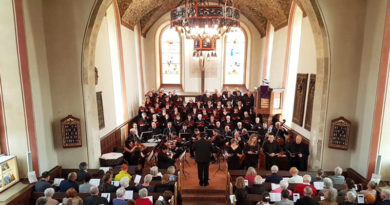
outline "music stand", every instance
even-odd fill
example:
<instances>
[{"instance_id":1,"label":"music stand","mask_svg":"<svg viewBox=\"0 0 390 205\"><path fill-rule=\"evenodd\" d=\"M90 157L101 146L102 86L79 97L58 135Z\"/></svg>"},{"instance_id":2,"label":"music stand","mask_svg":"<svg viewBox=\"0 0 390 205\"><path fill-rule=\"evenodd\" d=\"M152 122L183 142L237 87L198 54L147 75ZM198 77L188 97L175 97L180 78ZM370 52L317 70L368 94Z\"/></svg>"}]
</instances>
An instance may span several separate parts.
<instances>
[{"instance_id":1,"label":"music stand","mask_svg":"<svg viewBox=\"0 0 390 205\"><path fill-rule=\"evenodd\" d=\"M222 152L222 151L219 147L215 147L217 154L218 169L216 171L213 176L214 176L219 172L225 173L225 172L221 167L221 159L219 158L223 157Z\"/></svg>"},{"instance_id":2,"label":"music stand","mask_svg":"<svg viewBox=\"0 0 390 205\"><path fill-rule=\"evenodd\" d=\"M179 160L179 161L183 161L183 163L181 163L182 167L183 174L186 178L186 175L189 173L185 171L185 165L184 161L185 163L186 150L180 155Z\"/></svg>"},{"instance_id":3,"label":"music stand","mask_svg":"<svg viewBox=\"0 0 390 205\"><path fill-rule=\"evenodd\" d=\"M183 139L184 137L185 141L187 141L191 138L192 134L188 133L179 133L179 138L182 139Z\"/></svg>"},{"instance_id":4,"label":"music stand","mask_svg":"<svg viewBox=\"0 0 390 205\"><path fill-rule=\"evenodd\" d=\"M144 131L146 132L142 132L141 135L141 140L145 141L146 142L150 139L152 135L152 131Z\"/></svg>"}]
</instances>

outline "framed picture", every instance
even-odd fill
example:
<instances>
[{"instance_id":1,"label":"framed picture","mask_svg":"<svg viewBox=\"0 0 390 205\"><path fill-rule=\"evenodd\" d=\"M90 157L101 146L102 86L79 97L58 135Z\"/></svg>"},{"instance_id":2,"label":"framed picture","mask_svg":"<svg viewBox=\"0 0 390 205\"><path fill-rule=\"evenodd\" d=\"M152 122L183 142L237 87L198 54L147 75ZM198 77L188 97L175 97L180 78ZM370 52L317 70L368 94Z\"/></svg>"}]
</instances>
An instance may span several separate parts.
<instances>
[{"instance_id":1,"label":"framed picture","mask_svg":"<svg viewBox=\"0 0 390 205\"><path fill-rule=\"evenodd\" d=\"M62 143L64 148L81 147L82 145L81 132L80 119L72 116L73 115L69 115L63 119L62 118L61 123Z\"/></svg>"},{"instance_id":2,"label":"framed picture","mask_svg":"<svg viewBox=\"0 0 390 205\"><path fill-rule=\"evenodd\" d=\"M343 117L340 117L333 120L332 119L331 126L329 139L329 143L328 147L330 148L346 150L348 149L349 141L350 136L351 122Z\"/></svg>"}]
</instances>

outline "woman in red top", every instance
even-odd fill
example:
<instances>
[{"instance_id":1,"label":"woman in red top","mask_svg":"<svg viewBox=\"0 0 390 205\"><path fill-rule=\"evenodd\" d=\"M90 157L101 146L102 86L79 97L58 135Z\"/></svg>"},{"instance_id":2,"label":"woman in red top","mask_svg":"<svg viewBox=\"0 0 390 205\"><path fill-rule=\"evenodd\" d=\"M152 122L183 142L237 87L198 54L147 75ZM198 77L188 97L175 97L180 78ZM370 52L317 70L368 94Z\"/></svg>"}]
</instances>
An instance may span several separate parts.
<instances>
[{"instance_id":1,"label":"woman in red top","mask_svg":"<svg viewBox=\"0 0 390 205\"><path fill-rule=\"evenodd\" d=\"M254 167L249 167L246 173L245 179L248 180L248 184L253 185L255 181L255 177L257 176L257 173Z\"/></svg>"},{"instance_id":2,"label":"woman in red top","mask_svg":"<svg viewBox=\"0 0 390 205\"><path fill-rule=\"evenodd\" d=\"M314 186L310 184L311 180L311 176L309 175L304 175L303 178L303 182L302 184L298 184L295 188L293 192L295 193L299 193L301 197L304 196L304 191L305 187L310 187L312 190L313 191L312 196L316 196L317 195L317 191L315 187Z\"/></svg>"},{"instance_id":3,"label":"woman in red top","mask_svg":"<svg viewBox=\"0 0 390 205\"><path fill-rule=\"evenodd\" d=\"M136 199L136 205L153 205L153 203L148 197L147 199L148 192L146 188L141 188L143 189L139 190L139 197L141 198Z\"/></svg>"}]
</instances>

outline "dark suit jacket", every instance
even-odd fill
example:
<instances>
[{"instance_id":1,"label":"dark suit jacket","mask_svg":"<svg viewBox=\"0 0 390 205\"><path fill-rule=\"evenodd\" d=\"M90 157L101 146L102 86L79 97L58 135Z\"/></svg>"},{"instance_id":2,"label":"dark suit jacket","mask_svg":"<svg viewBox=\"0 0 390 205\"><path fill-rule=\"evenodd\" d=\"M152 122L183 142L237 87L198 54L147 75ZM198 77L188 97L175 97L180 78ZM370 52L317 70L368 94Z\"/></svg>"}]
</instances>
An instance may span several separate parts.
<instances>
[{"instance_id":1,"label":"dark suit jacket","mask_svg":"<svg viewBox=\"0 0 390 205\"><path fill-rule=\"evenodd\" d=\"M51 184L48 182L43 180L39 180L35 185L35 192L44 192L45 190L46 189L51 187Z\"/></svg>"},{"instance_id":2,"label":"dark suit jacket","mask_svg":"<svg viewBox=\"0 0 390 205\"><path fill-rule=\"evenodd\" d=\"M59 190L60 188L59 192L65 192L70 188L75 188L75 189L78 193L78 184L74 183L76 182L71 181L64 179L66 180L61 181L60 185L59 186Z\"/></svg>"},{"instance_id":3,"label":"dark suit jacket","mask_svg":"<svg viewBox=\"0 0 390 205\"><path fill-rule=\"evenodd\" d=\"M295 205L318 205L318 202L317 202L311 198L309 197L304 196L304 197L301 198L296 201Z\"/></svg>"},{"instance_id":4,"label":"dark suit jacket","mask_svg":"<svg viewBox=\"0 0 390 205\"><path fill-rule=\"evenodd\" d=\"M282 180L284 179L280 176L274 173L269 176L267 176L265 182L274 183L279 184L281 180Z\"/></svg>"},{"instance_id":5,"label":"dark suit jacket","mask_svg":"<svg viewBox=\"0 0 390 205\"><path fill-rule=\"evenodd\" d=\"M98 196L90 196L86 197L83 201L83 205L98 205L102 204L107 205L109 204L106 198Z\"/></svg>"},{"instance_id":6,"label":"dark suit jacket","mask_svg":"<svg viewBox=\"0 0 390 205\"><path fill-rule=\"evenodd\" d=\"M164 129L163 133L164 135L168 135L174 132L176 132L175 128L173 127L171 128L170 129L170 130L167 128Z\"/></svg>"},{"instance_id":7,"label":"dark suit jacket","mask_svg":"<svg viewBox=\"0 0 390 205\"><path fill-rule=\"evenodd\" d=\"M381 202L380 201L379 205L390 205L390 200L385 200Z\"/></svg>"},{"instance_id":8,"label":"dark suit jacket","mask_svg":"<svg viewBox=\"0 0 390 205\"><path fill-rule=\"evenodd\" d=\"M192 147L195 153L195 158L197 163L208 162L210 162L210 157L212 153L212 146L211 142L208 141L203 138L193 143Z\"/></svg>"},{"instance_id":9,"label":"dark suit jacket","mask_svg":"<svg viewBox=\"0 0 390 205\"><path fill-rule=\"evenodd\" d=\"M107 184L103 184L98 187L100 192L103 193L115 193L118 188L118 187L115 186L111 184L105 183Z\"/></svg>"},{"instance_id":10,"label":"dark suit jacket","mask_svg":"<svg viewBox=\"0 0 390 205\"><path fill-rule=\"evenodd\" d=\"M79 170L77 173L77 180L75 181L82 182L86 179L85 178L86 174L88 173L83 170Z\"/></svg>"},{"instance_id":11,"label":"dark suit jacket","mask_svg":"<svg viewBox=\"0 0 390 205\"><path fill-rule=\"evenodd\" d=\"M161 169L167 169L169 166L173 166L175 162L175 160L168 157L167 154L166 154L162 152L161 151L158 155L158 168Z\"/></svg>"}]
</instances>

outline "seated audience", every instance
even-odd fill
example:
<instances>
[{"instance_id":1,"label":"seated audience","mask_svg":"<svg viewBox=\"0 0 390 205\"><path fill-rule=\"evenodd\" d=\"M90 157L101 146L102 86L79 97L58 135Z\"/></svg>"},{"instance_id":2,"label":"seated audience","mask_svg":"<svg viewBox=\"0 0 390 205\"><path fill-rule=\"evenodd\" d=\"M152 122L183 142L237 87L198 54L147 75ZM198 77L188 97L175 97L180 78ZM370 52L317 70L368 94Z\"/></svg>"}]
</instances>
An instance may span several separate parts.
<instances>
[{"instance_id":1,"label":"seated audience","mask_svg":"<svg viewBox=\"0 0 390 205\"><path fill-rule=\"evenodd\" d=\"M287 190L283 190L281 193L281 201L275 203L275 205L294 205L293 201L289 200L290 192Z\"/></svg>"},{"instance_id":2,"label":"seated audience","mask_svg":"<svg viewBox=\"0 0 390 205\"><path fill-rule=\"evenodd\" d=\"M35 192L44 192L46 189L51 187L51 186L50 182L49 184L50 178L49 172L46 171L42 173L41 178L37 183L36 181L35 188Z\"/></svg>"},{"instance_id":3,"label":"seated audience","mask_svg":"<svg viewBox=\"0 0 390 205\"><path fill-rule=\"evenodd\" d=\"M154 191L154 187L150 185L150 183L152 180L152 176L151 174L147 174L144 178L144 180L143 184L139 184L139 186L137 183L135 188L136 192L137 192L142 189L145 188L147 189L149 193L155 192Z\"/></svg>"},{"instance_id":4,"label":"seated audience","mask_svg":"<svg viewBox=\"0 0 390 205\"><path fill-rule=\"evenodd\" d=\"M159 193L163 193L164 191L168 190L173 192L174 191L174 187L172 183L171 185L169 182L169 174L164 174L162 179L161 182L155 185L155 192Z\"/></svg>"},{"instance_id":5,"label":"seated audience","mask_svg":"<svg viewBox=\"0 0 390 205\"><path fill-rule=\"evenodd\" d=\"M70 188L74 188L77 192L78 190L78 184L75 182L77 178L77 176L76 172L70 172L67 177L67 179L61 181L61 182L59 186L59 192L65 192Z\"/></svg>"},{"instance_id":6,"label":"seated audience","mask_svg":"<svg viewBox=\"0 0 390 205\"><path fill-rule=\"evenodd\" d=\"M247 197L246 184L245 186L244 178L242 177L237 177L235 187L236 189L234 193L236 200L236 205L249 205L251 204L248 198Z\"/></svg>"},{"instance_id":7,"label":"seated audience","mask_svg":"<svg viewBox=\"0 0 390 205\"><path fill-rule=\"evenodd\" d=\"M278 183L276 184L280 183L281 180L283 180L283 178L277 174L279 168L277 167L279 166L273 165L271 168L271 173L273 173L269 176L267 176L265 182L274 183Z\"/></svg>"},{"instance_id":8,"label":"seated audience","mask_svg":"<svg viewBox=\"0 0 390 205\"><path fill-rule=\"evenodd\" d=\"M150 173L152 176L152 181L159 180L161 180L161 176L159 176L158 168L157 166L153 166L152 168L151 166Z\"/></svg>"},{"instance_id":9,"label":"seated audience","mask_svg":"<svg viewBox=\"0 0 390 205\"><path fill-rule=\"evenodd\" d=\"M169 166L167 171L170 176L169 177L169 181L172 182L176 182L177 180L177 176L175 174L175 166Z\"/></svg>"},{"instance_id":10,"label":"seated audience","mask_svg":"<svg viewBox=\"0 0 390 205\"><path fill-rule=\"evenodd\" d=\"M280 186L280 187L275 189L270 192L273 193L282 193L283 190L287 190L288 191L290 196L292 196L292 191L288 189L289 184L287 180L282 180L282 182L281 180L279 184Z\"/></svg>"},{"instance_id":11,"label":"seated audience","mask_svg":"<svg viewBox=\"0 0 390 205\"><path fill-rule=\"evenodd\" d=\"M56 191L52 188L48 188L44 191L44 195L47 200L46 205L56 205L60 203L57 200L53 199L52 198L55 192Z\"/></svg>"},{"instance_id":12,"label":"seated audience","mask_svg":"<svg viewBox=\"0 0 390 205\"><path fill-rule=\"evenodd\" d=\"M324 200L319 201L319 205L338 205L337 200L336 202L337 196L337 190L333 188L331 189L329 189L324 192Z\"/></svg>"},{"instance_id":13,"label":"seated audience","mask_svg":"<svg viewBox=\"0 0 390 205\"><path fill-rule=\"evenodd\" d=\"M367 204L371 204L375 203L377 193L376 188L376 182L372 181L370 181L367 185L367 189L365 190L363 190L358 193L363 194L364 194L365 200L365 201Z\"/></svg>"},{"instance_id":14,"label":"seated audience","mask_svg":"<svg viewBox=\"0 0 390 205\"><path fill-rule=\"evenodd\" d=\"M309 187L305 187L303 190L303 197L302 197L296 201L295 205L318 205L317 200L316 202L313 198L312 200L313 190Z\"/></svg>"},{"instance_id":15,"label":"seated audience","mask_svg":"<svg viewBox=\"0 0 390 205\"><path fill-rule=\"evenodd\" d=\"M128 177L129 179L130 180L131 180L131 176L128 172L128 165L124 164L122 164L121 167L121 171L115 176L114 181L119 181L124 177Z\"/></svg>"},{"instance_id":16,"label":"seated audience","mask_svg":"<svg viewBox=\"0 0 390 205\"><path fill-rule=\"evenodd\" d=\"M356 191L355 193L351 191L348 191L345 196L345 201L341 204L344 205L354 205L358 204L356 202Z\"/></svg>"},{"instance_id":17,"label":"seated audience","mask_svg":"<svg viewBox=\"0 0 390 205\"><path fill-rule=\"evenodd\" d=\"M323 179L324 185L323 189L318 192L320 193L318 194L323 195L324 191L329 190L327 189L332 189L333 187L333 182L330 178L326 177Z\"/></svg>"},{"instance_id":18,"label":"seated audience","mask_svg":"<svg viewBox=\"0 0 390 205\"><path fill-rule=\"evenodd\" d=\"M270 205L270 194L267 192L266 192L263 194L262 201L259 202L255 205Z\"/></svg>"},{"instance_id":19,"label":"seated audience","mask_svg":"<svg viewBox=\"0 0 390 205\"><path fill-rule=\"evenodd\" d=\"M112 176L110 172L109 174L108 171L103 177L101 181L101 183L99 187L99 191L102 193L115 193L117 189L117 187L111 184L112 180Z\"/></svg>"},{"instance_id":20,"label":"seated audience","mask_svg":"<svg viewBox=\"0 0 390 205\"><path fill-rule=\"evenodd\" d=\"M92 185L89 183L91 179L91 175L87 174L86 174L84 179L84 183L79 185L79 193L89 193L90 191L90 189Z\"/></svg>"},{"instance_id":21,"label":"seated audience","mask_svg":"<svg viewBox=\"0 0 390 205\"><path fill-rule=\"evenodd\" d=\"M324 175L323 169L318 169L316 176L312 181L313 182L319 182L323 181L323 173Z\"/></svg>"},{"instance_id":22,"label":"seated audience","mask_svg":"<svg viewBox=\"0 0 390 205\"><path fill-rule=\"evenodd\" d=\"M292 177L288 179L288 182L291 183L303 183L303 177L298 175L299 171L296 167L291 167L289 171L289 173L290 173Z\"/></svg>"},{"instance_id":23,"label":"seated audience","mask_svg":"<svg viewBox=\"0 0 390 205\"><path fill-rule=\"evenodd\" d=\"M124 177L120 180L120 184L119 182L121 188L124 188L126 190L133 190L133 187L130 187L130 181L128 177Z\"/></svg>"},{"instance_id":24,"label":"seated audience","mask_svg":"<svg viewBox=\"0 0 390 205\"><path fill-rule=\"evenodd\" d=\"M136 201L136 205L153 205L153 201L152 203L148 198L147 199L148 193L147 189L143 188L144 189L139 190L139 197Z\"/></svg>"},{"instance_id":25,"label":"seated audience","mask_svg":"<svg viewBox=\"0 0 390 205\"><path fill-rule=\"evenodd\" d=\"M381 196L382 202L378 204L382 205L390 205L390 190L386 189L382 189L381 194Z\"/></svg>"},{"instance_id":26,"label":"seated audience","mask_svg":"<svg viewBox=\"0 0 390 205\"><path fill-rule=\"evenodd\" d=\"M254 180L254 184L250 187L248 189L249 194L263 194L266 190L264 186L263 185L263 180L261 176L259 175L257 175Z\"/></svg>"},{"instance_id":27,"label":"seated audience","mask_svg":"<svg viewBox=\"0 0 390 205\"><path fill-rule=\"evenodd\" d=\"M41 197L39 197L36 202L36 205L46 205L47 201L47 199L43 196Z\"/></svg>"},{"instance_id":28,"label":"seated audience","mask_svg":"<svg viewBox=\"0 0 390 205\"><path fill-rule=\"evenodd\" d=\"M312 189L313 196L316 196L317 195L317 191L315 187L314 186L310 184L311 180L311 176L309 175L304 175L303 178L303 183L301 184L299 184L295 187L294 192L295 193L299 193L302 197L304 194L304 190L307 186L308 187Z\"/></svg>"},{"instance_id":29,"label":"seated audience","mask_svg":"<svg viewBox=\"0 0 390 205\"><path fill-rule=\"evenodd\" d=\"M87 163L85 162L81 162L79 165L79 171L77 173L77 180L75 181L79 182L83 182L87 173Z\"/></svg>"},{"instance_id":30,"label":"seated audience","mask_svg":"<svg viewBox=\"0 0 390 205\"><path fill-rule=\"evenodd\" d=\"M246 173L245 178L247 181L248 179L248 184L250 185L254 184L255 177L257 176L257 172L256 172L255 168L251 167L249 167Z\"/></svg>"},{"instance_id":31,"label":"seated audience","mask_svg":"<svg viewBox=\"0 0 390 205\"><path fill-rule=\"evenodd\" d=\"M344 184L345 178L342 174L342 168L340 167L336 167L334 171L335 175L330 177L332 180L334 185L340 184Z\"/></svg>"},{"instance_id":32,"label":"seated audience","mask_svg":"<svg viewBox=\"0 0 390 205\"><path fill-rule=\"evenodd\" d=\"M82 201L83 201L78 195L77 191L73 188L69 188L66 192L65 196L64 200L65 198L65 204L63 199L63 204L77 205L81 205L83 204Z\"/></svg>"},{"instance_id":33,"label":"seated audience","mask_svg":"<svg viewBox=\"0 0 390 205\"><path fill-rule=\"evenodd\" d=\"M102 204L107 205L109 204L106 198L102 197L99 196L99 191L98 187L94 186L92 186L90 190L90 192L91 196L86 197L83 201L83 205L93 205Z\"/></svg>"},{"instance_id":34,"label":"seated audience","mask_svg":"<svg viewBox=\"0 0 390 205\"><path fill-rule=\"evenodd\" d=\"M350 178L346 178L345 182L344 183L345 189L344 189L340 191L339 191L338 195L341 196L345 196L347 192L351 191L352 193L353 191L356 196L357 194L355 189L355 185L354 180L353 180Z\"/></svg>"},{"instance_id":35,"label":"seated audience","mask_svg":"<svg viewBox=\"0 0 390 205\"><path fill-rule=\"evenodd\" d=\"M126 190L122 187L118 189L117 189L116 193L116 197L117 198L113 199L112 203L113 201L113 205L126 205L126 202L124 198L125 192ZM124 179L123 177L122 179Z\"/></svg>"},{"instance_id":36,"label":"seated audience","mask_svg":"<svg viewBox=\"0 0 390 205\"><path fill-rule=\"evenodd\" d=\"M158 200L156 201L155 205L170 205L170 204L169 200L171 199L173 194L172 193L171 191L165 191L162 196L163 196L163 200L162 201Z\"/></svg>"}]
</instances>

